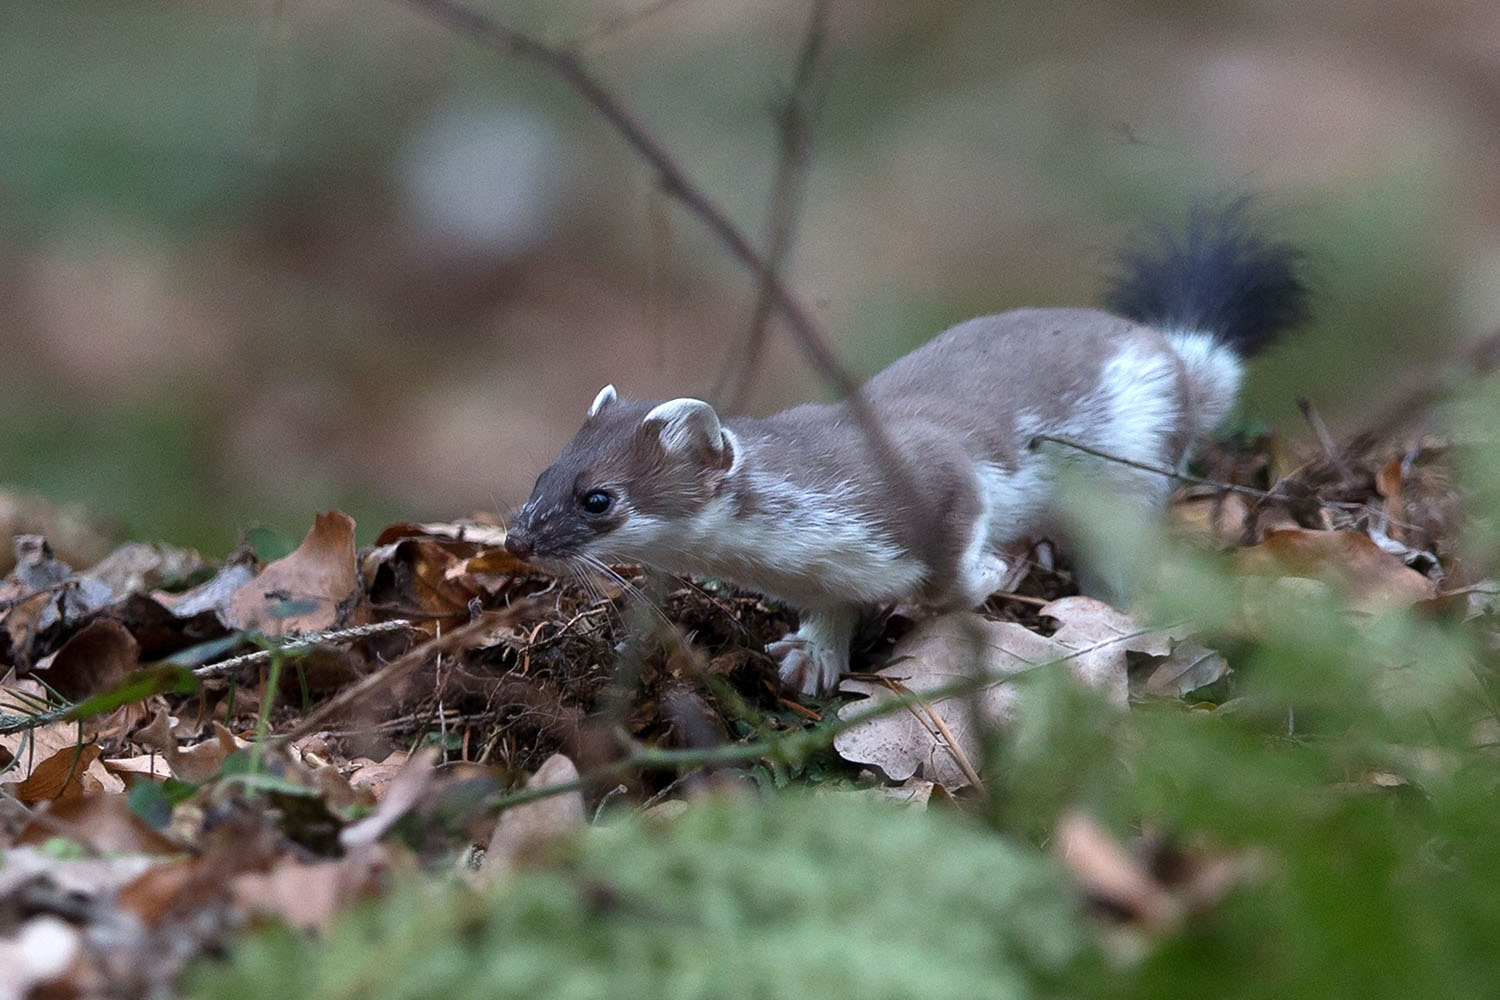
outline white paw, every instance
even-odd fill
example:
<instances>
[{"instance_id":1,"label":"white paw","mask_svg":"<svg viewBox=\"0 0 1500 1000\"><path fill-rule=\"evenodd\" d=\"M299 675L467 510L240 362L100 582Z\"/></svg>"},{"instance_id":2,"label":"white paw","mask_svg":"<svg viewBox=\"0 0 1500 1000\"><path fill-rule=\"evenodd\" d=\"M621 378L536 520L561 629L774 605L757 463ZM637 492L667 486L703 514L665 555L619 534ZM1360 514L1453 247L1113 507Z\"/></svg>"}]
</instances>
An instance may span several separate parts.
<instances>
[{"instance_id":1,"label":"white paw","mask_svg":"<svg viewBox=\"0 0 1500 1000\"><path fill-rule=\"evenodd\" d=\"M783 684L807 695L818 695L831 690L847 667L847 650L836 651L799 633L790 633L782 639L767 646L767 652L779 661L779 673Z\"/></svg>"}]
</instances>

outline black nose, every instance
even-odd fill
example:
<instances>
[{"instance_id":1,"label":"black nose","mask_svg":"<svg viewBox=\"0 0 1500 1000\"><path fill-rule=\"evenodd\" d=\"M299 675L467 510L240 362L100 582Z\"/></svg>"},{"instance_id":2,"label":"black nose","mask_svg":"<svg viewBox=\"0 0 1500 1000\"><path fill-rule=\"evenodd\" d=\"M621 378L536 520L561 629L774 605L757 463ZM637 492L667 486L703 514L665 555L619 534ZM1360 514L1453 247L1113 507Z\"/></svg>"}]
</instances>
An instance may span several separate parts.
<instances>
[{"instance_id":1,"label":"black nose","mask_svg":"<svg viewBox=\"0 0 1500 1000\"><path fill-rule=\"evenodd\" d=\"M508 552L517 557L523 559L529 558L534 551L532 543L523 535L512 531L508 533L504 544Z\"/></svg>"}]
</instances>

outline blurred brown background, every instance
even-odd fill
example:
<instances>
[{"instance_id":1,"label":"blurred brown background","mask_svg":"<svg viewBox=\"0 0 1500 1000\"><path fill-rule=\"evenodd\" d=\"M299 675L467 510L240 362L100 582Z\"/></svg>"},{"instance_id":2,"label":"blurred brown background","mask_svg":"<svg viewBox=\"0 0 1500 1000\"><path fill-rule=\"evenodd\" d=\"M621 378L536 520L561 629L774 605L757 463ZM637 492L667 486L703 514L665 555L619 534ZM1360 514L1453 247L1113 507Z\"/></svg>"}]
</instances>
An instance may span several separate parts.
<instances>
[{"instance_id":1,"label":"blurred brown background","mask_svg":"<svg viewBox=\"0 0 1500 1000\"><path fill-rule=\"evenodd\" d=\"M653 189L650 175L575 94L534 66L498 58L390 0L274 0L260 3L7 0L0 20L0 485L85 504L132 534L223 550L251 523L300 534L315 510L338 506L357 516L364 541L386 520L445 517L517 504L604 381L637 398L707 393L749 328L754 285L688 215ZM1188 200L1263 191L1265 216L1314 251L1319 312L1314 329L1257 367L1246 409L1302 434L1293 399L1304 394L1337 423L1376 405L1398 380L1500 323L1500 4L1451 0L1246 0L1236 3L943 2L902 4L835 2L822 67L809 94L815 115L789 278L854 371L866 375L954 320L1018 305L1092 302L1113 247L1144 220L1176 221ZM743 228L762 240L779 147L771 108L788 89L809 6L781 0L486 0L479 8L552 42L571 43ZM824 391L778 326L749 407L762 413Z\"/></svg>"}]
</instances>

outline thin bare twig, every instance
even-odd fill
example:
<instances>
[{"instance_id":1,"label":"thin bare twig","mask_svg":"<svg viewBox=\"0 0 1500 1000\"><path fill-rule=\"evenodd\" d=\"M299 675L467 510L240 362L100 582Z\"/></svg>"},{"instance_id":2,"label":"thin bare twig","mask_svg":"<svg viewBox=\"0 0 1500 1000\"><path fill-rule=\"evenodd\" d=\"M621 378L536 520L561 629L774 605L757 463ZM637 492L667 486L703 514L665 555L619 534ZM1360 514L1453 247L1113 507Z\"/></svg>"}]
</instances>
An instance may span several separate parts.
<instances>
[{"instance_id":1,"label":"thin bare twig","mask_svg":"<svg viewBox=\"0 0 1500 1000\"><path fill-rule=\"evenodd\" d=\"M811 85L825 46L831 0L814 0L790 88L785 98L777 102L775 113L780 152L769 205L767 260L770 272L780 276L792 246L797 215L810 154L811 116L809 109ZM763 278L759 285L743 350L731 352L711 394L714 399L726 399L730 411L743 409L761 361L774 308L773 291Z\"/></svg>"},{"instance_id":2,"label":"thin bare twig","mask_svg":"<svg viewBox=\"0 0 1500 1000\"><path fill-rule=\"evenodd\" d=\"M293 638L269 648L204 665L194 669L194 675L202 679L226 676L248 668L266 665L277 655L308 650L320 645L335 645L349 643L374 635L415 628L411 621L400 619L340 629L332 629Z\"/></svg>"},{"instance_id":3,"label":"thin bare twig","mask_svg":"<svg viewBox=\"0 0 1500 1000\"><path fill-rule=\"evenodd\" d=\"M1454 362L1439 366L1432 370L1419 382L1398 395L1364 421L1361 427L1344 438L1341 449L1342 454L1355 455L1367 450L1421 413L1426 411L1451 394L1464 377L1472 374L1487 375L1500 370L1500 330L1496 330L1464 348Z\"/></svg>"},{"instance_id":4,"label":"thin bare twig","mask_svg":"<svg viewBox=\"0 0 1500 1000\"><path fill-rule=\"evenodd\" d=\"M889 691L915 699L910 711L912 716L929 731L935 741L941 741L953 760L973 787L981 793L986 793L985 784L955 736L934 707L931 700L912 690L903 683L883 675L875 675ZM971 716L976 725L980 723L980 716Z\"/></svg>"},{"instance_id":5,"label":"thin bare twig","mask_svg":"<svg viewBox=\"0 0 1500 1000\"><path fill-rule=\"evenodd\" d=\"M1196 476L1174 468L1140 461L1109 453L1074 440L1053 435L1035 435L1028 443L1028 449L1034 450L1037 445L1044 442L1062 445L1107 461L1188 483L1253 497L1261 500L1286 501L1290 498L1274 489L1268 491L1233 483ZM1329 500L1315 498L1314 502L1321 507L1348 513L1365 510L1369 505L1361 502ZM1390 517L1390 523L1413 529L1418 527Z\"/></svg>"},{"instance_id":6,"label":"thin bare twig","mask_svg":"<svg viewBox=\"0 0 1500 1000\"><path fill-rule=\"evenodd\" d=\"M1310 401L1304 397L1299 397L1296 401L1299 409L1317 438L1327 458L1342 480L1346 481L1353 478L1353 474L1337 448L1325 423Z\"/></svg>"},{"instance_id":7,"label":"thin bare twig","mask_svg":"<svg viewBox=\"0 0 1500 1000\"><path fill-rule=\"evenodd\" d=\"M399 0L440 23L500 53L536 63L565 82L651 167L661 188L695 215L718 239L735 259L748 268L770 291L775 307L784 315L811 363L842 395L853 396L858 386L842 368L806 311L753 244L629 109L568 49L551 45L526 33L507 26L482 13L450 0Z\"/></svg>"}]
</instances>

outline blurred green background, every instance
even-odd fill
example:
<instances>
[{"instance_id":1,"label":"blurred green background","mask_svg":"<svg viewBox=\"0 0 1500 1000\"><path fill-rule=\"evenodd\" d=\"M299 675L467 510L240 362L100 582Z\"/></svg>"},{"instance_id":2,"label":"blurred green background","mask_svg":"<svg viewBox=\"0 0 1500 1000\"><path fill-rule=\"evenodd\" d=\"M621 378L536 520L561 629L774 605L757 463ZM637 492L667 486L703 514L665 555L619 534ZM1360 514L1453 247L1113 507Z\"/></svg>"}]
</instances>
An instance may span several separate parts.
<instances>
[{"instance_id":1,"label":"blurred green background","mask_svg":"<svg viewBox=\"0 0 1500 1000\"><path fill-rule=\"evenodd\" d=\"M252 523L300 535L315 510L338 506L356 515L365 541L387 520L439 518L516 505L605 381L638 398L708 392L748 329L754 286L573 93L538 69L481 50L394 0L275 0L263 3L6 0L0 25L0 487L83 504L128 535L224 550ZM884 4L836 2L823 63L810 95L816 115L789 276L853 370L866 375L955 319L1014 306L1092 302L1114 247L1145 220L1177 221L1189 199L1262 192L1264 216L1313 251L1319 310L1313 329L1258 365L1245 406L1301 435L1293 399L1307 395L1338 427L1453 348L1500 325L1500 5L1455 0ZM489 0L476 6L550 41L572 44L741 225L763 238L778 149L772 107L789 86L809 9L805 2ZM757 375L751 410L764 413L823 390L779 329Z\"/></svg>"}]
</instances>

